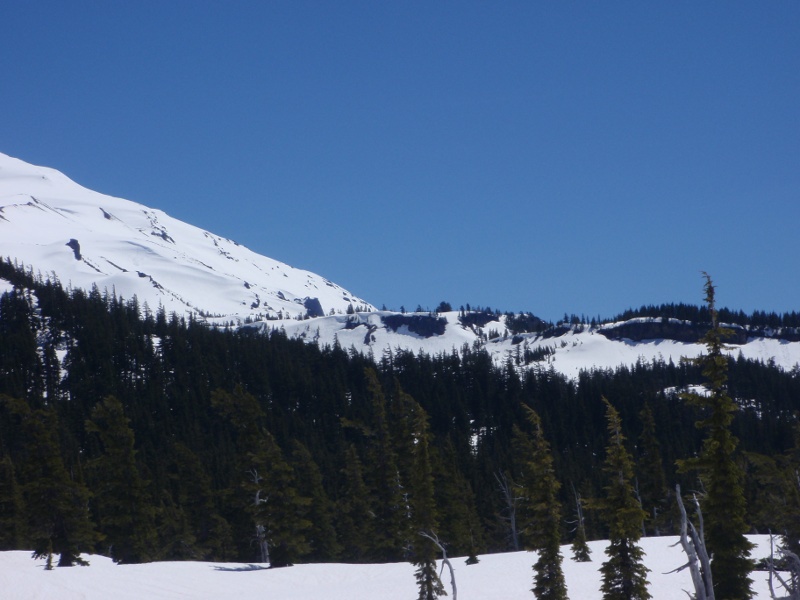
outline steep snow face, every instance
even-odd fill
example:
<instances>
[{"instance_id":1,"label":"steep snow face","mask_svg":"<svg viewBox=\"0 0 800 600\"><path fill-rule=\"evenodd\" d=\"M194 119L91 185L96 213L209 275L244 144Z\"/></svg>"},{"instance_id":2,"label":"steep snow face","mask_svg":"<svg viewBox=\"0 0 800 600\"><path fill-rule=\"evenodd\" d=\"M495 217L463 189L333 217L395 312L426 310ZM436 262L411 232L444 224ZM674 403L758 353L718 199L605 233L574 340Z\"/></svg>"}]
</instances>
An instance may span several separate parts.
<instances>
[{"instance_id":1,"label":"steep snow face","mask_svg":"<svg viewBox=\"0 0 800 600\"><path fill-rule=\"evenodd\" d=\"M140 304L147 303L152 311L163 305L167 313L188 314L220 321L302 316L345 312L351 304L357 308L374 309L371 305L325 278L257 254L234 242L174 219L163 212L130 201L101 194L80 186L58 171L37 167L0 153L0 256L14 259L46 277L55 277L64 285L89 290L93 285L127 299L137 296Z\"/></svg>"}]
</instances>

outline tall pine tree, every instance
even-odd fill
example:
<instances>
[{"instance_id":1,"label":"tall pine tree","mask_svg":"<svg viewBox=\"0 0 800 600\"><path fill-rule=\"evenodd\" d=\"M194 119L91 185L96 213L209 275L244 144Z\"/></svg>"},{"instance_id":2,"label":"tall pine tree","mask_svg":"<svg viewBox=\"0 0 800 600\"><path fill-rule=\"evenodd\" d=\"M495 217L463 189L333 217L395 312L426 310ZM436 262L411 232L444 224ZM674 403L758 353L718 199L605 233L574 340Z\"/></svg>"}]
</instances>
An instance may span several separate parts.
<instances>
[{"instance_id":1,"label":"tall pine tree","mask_svg":"<svg viewBox=\"0 0 800 600\"><path fill-rule=\"evenodd\" d=\"M750 574L754 566L749 554L753 546L745 536L747 529L743 470L734 458L738 440L731 431L731 425L737 406L727 391L728 361L724 351L723 338L730 335L730 330L719 326L715 300L715 288L709 275L705 273L705 298L711 318L711 327L702 340L706 347L706 354L696 359L707 382L707 394L685 393L682 398L701 409L703 418L695 425L707 431L699 457L678 462L680 471L698 470L705 492L701 502L705 523L706 543L712 558L711 566L716 600L746 600L752 597Z\"/></svg>"},{"instance_id":2,"label":"tall pine tree","mask_svg":"<svg viewBox=\"0 0 800 600\"><path fill-rule=\"evenodd\" d=\"M624 445L625 439L621 430L621 420L618 412L607 399L603 398L605 404L609 442L603 467L606 477L605 494L601 500L596 500L591 504L600 510L608 526L609 534L609 544L606 549L607 560L601 565L602 583L601 588L604 600L647 600L651 597L647 589L647 569L643 563L643 552L637 543L640 538L642 522L646 515L636 497L632 482L634 474L632 457Z\"/></svg>"},{"instance_id":3,"label":"tall pine tree","mask_svg":"<svg viewBox=\"0 0 800 600\"><path fill-rule=\"evenodd\" d=\"M25 457L20 466L20 479L24 481L22 490L28 530L35 558L50 558L52 554L60 554L58 566L70 566L87 564L79 554L92 550L101 537L96 531L89 513L89 491L79 477L67 470L62 456L58 437L59 427L57 415L52 407L32 410L25 401L0 396L0 401L17 419L26 439Z\"/></svg>"},{"instance_id":4,"label":"tall pine tree","mask_svg":"<svg viewBox=\"0 0 800 600\"><path fill-rule=\"evenodd\" d=\"M244 509L252 518L261 552L261 559L274 567L289 566L310 551L306 534L311 524L306 517L311 500L298 493L293 470L273 436L264 425L265 416L255 397L237 385L232 394L219 389L212 393L212 405L231 422L237 432L238 468L243 475L240 486L246 500Z\"/></svg>"},{"instance_id":5,"label":"tall pine tree","mask_svg":"<svg viewBox=\"0 0 800 600\"><path fill-rule=\"evenodd\" d=\"M249 479L248 486L251 496L260 491L261 504L253 506L255 518L265 526L268 540L271 546L270 553L270 567L289 566L305 555L311 550L307 536L311 523L307 518L311 499L300 494L297 488L295 474L291 466L284 457L282 450L269 432L263 430L261 443L258 452L251 456L251 476L256 474L261 480Z\"/></svg>"},{"instance_id":6,"label":"tall pine tree","mask_svg":"<svg viewBox=\"0 0 800 600\"><path fill-rule=\"evenodd\" d=\"M355 447L351 444L346 450L343 457L344 465L342 469L343 483L343 492L337 503L337 527L342 550L341 556L345 561L362 562L367 559L374 535L375 527L375 512L372 510L369 491L363 477L363 467Z\"/></svg>"},{"instance_id":7,"label":"tall pine tree","mask_svg":"<svg viewBox=\"0 0 800 600\"><path fill-rule=\"evenodd\" d=\"M427 414L417 403L408 397L413 419L413 461L410 476L410 503L412 528L419 534L414 538L413 551L413 563L417 566L416 577L419 588L418 600L432 600L446 594L437 573L436 555L437 549L435 543L431 538L420 534L435 535L438 524L434 492L434 483L429 451L430 439Z\"/></svg>"},{"instance_id":8,"label":"tall pine tree","mask_svg":"<svg viewBox=\"0 0 800 600\"><path fill-rule=\"evenodd\" d=\"M4 455L0 461L0 550L15 550L24 547L24 520L22 492L17 480L14 466L9 455Z\"/></svg>"},{"instance_id":9,"label":"tall pine tree","mask_svg":"<svg viewBox=\"0 0 800 600\"><path fill-rule=\"evenodd\" d=\"M451 440L447 438L441 449L431 447L431 457L436 487L436 505L443 508L439 515L439 537L448 542L448 551L456 556L463 554L468 555L467 564L474 564L478 562L477 555L482 547L482 528L475 504L475 495L471 486L458 464L456 454Z\"/></svg>"},{"instance_id":10,"label":"tall pine tree","mask_svg":"<svg viewBox=\"0 0 800 600\"><path fill-rule=\"evenodd\" d=\"M528 437L518 428L515 432L515 452L523 455L516 458L523 464L520 481L523 498L521 508L524 525L524 539L528 549L538 552L538 558L533 567L535 573L533 592L538 600L567 600L567 589L562 567L562 556L560 552L560 530L561 508L558 496L560 485L555 475L552 455L549 444L545 438L540 417L535 411L526 405L524 405L532 432Z\"/></svg>"},{"instance_id":11,"label":"tall pine tree","mask_svg":"<svg viewBox=\"0 0 800 600\"><path fill-rule=\"evenodd\" d=\"M135 460L134 433L126 416L121 401L110 395L95 407L86 423L87 431L98 435L102 448L102 454L88 463L87 469L94 493L93 504L97 520L106 538L106 544L113 559L119 563L130 563L147 562L153 558L157 539L155 524L155 512L151 498L147 492Z\"/></svg>"},{"instance_id":12,"label":"tall pine tree","mask_svg":"<svg viewBox=\"0 0 800 600\"><path fill-rule=\"evenodd\" d=\"M650 404L646 403L639 414L642 427L642 431L637 443L638 457L636 468L637 472L638 488L643 507L648 513L648 520L652 528L654 535L660 535L662 527L666 520L666 508L669 497L660 446L656 436L656 429L654 416Z\"/></svg>"},{"instance_id":13,"label":"tall pine tree","mask_svg":"<svg viewBox=\"0 0 800 600\"><path fill-rule=\"evenodd\" d=\"M578 492L573 486L573 494L575 505L575 518L573 522L576 525L574 530L575 534L571 547L573 555L572 559L577 562L591 562L591 551L587 542L585 523L584 507L585 503Z\"/></svg>"},{"instance_id":14,"label":"tall pine tree","mask_svg":"<svg viewBox=\"0 0 800 600\"><path fill-rule=\"evenodd\" d=\"M341 551L341 547L338 541L334 524L334 507L325 490L323 483L323 477L319 467L314 460L309 450L300 442L295 439L292 443L291 461L296 477L298 491L302 497L308 498L310 502L305 517L309 522L308 536L311 549L307 557L310 561L317 562L332 561L338 557Z\"/></svg>"},{"instance_id":15,"label":"tall pine tree","mask_svg":"<svg viewBox=\"0 0 800 600\"><path fill-rule=\"evenodd\" d=\"M365 477L374 500L373 506L376 516L376 525L374 530L373 555L378 560L390 561L402 558L409 535L408 524L408 506L404 494L395 446L387 412L387 402L376 372L370 368L364 369L367 392L367 401L371 413L368 428L369 441L366 460L367 467Z\"/></svg>"},{"instance_id":16,"label":"tall pine tree","mask_svg":"<svg viewBox=\"0 0 800 600\"><path fill-rule=\"evenodd\" d=\"M224 503L213 490L211 478L206 471L206 467L197 455L182 443L176 443L171 449L170 473L174 502L180 509L175 513L179 516L177 532L180 536L183 520L186 527L182 532L185 542L192 542L183 545L185 550L193 555L195 560L229 561L235 557L235 548L230 523L221 515L217 505ZM180 548L173 546L176 551Z\"/></svg>"}]
</instances>

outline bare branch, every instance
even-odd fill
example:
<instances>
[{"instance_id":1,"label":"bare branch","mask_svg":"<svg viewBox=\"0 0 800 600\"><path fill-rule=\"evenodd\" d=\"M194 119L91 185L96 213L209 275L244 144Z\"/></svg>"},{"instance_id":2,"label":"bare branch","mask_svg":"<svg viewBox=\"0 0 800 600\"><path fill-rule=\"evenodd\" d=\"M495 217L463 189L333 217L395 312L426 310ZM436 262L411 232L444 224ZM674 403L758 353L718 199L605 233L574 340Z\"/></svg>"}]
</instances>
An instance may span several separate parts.
<instances>
[{"instance_id":1,"label":"bare branch","mask_svg":"<svg viewBox=\"0 0 800 600\"><path fill-rule=\"evenodd\" d=\"M440 541L436 533L434 532L428 533L420 530L419 535L432 541L439 549L442 553L443 557L443 569L446 564L450 573L453 600L457 600L457 590L454 569L449 559L448 559L446 550L444 546Z\"/></svg>"},{"instance_id":2,"label":"bare branch","mask_svg":"<svg viewBox=\"0 0 800 600\"><path fill-rule=\"evenodd\" d=\"M714 600L714 593L709 562L702 533L703 529L702 514L695 495L694 499L699 520L701 534L698 533L693 523L689 521L683 502L679 485L676 485L676 497L681 515L680 542L688 559L687 564L671 572L677 572L689 567L695 591L695 600Z\"/></svg>"}]
</instances>

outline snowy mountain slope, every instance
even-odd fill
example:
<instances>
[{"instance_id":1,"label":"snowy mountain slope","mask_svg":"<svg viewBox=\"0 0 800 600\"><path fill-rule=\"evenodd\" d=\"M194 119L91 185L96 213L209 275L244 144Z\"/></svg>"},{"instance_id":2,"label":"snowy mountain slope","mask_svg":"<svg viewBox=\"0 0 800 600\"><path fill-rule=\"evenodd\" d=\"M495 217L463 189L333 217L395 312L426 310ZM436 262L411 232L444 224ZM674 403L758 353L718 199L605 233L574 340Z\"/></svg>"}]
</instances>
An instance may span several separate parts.
<instances>
[{"instance_id":1,"label":"snowy mountain slope","mask_svg":"<svg viewBox=\"0 0 800 600\"><path fill-rule=\"evenodd\" d=\"M299 337L324 345L338 344L380 358L384 352L398 348L428 354L451 353L465 347L484 347L497 365L505 365L509 360L518 368L552 369L573 379L584 369L608 369L656 360L679 362L683 358L693 358L705 353L705 347L699 343L660 338L635 341L629 338L615 339L607 333L621 324L610 324L597 327L561 327L538 333L511 334L506 326L507 317L500 314L480 327L469 327L459 323L459 312L450 312L431 317L426 312L417 317L446 319L443 334L424 336L402 327L395 331L383 321L396 313L375 312L332 316L303 321L261 323L253 326L270 329L281 328L291 337ZM765 362L770 361L787 371L800 366L800 342L754 335L737 344L728 344L728 354Z\"/></svg>"},{"instance_id":2,"label":"snowy mountain slope","mask_svg":"<svg viewBox=\"0 0 800 600\"><path fill-rule=\"evenodd\" d=\"M9 257L45 276L55 275L64 285L87 289L94 285L128 299L136 295L141 305L147 303L153 311L162 305L167 312L238 321L250 318L327 314L333 311L345 312L350 305L371 308L366 302L324 278L257 254L238 244L174 219L163 212L129 201L101 194L80 186L58 171L37 167L0 153L0 256Z\"/></svg>"},{"instance_id":3,"label":"snowy mountain slope","mask_svg":"<svg viewBox=\"0 0 800 600\"><path fill-rule=\"evenodd\" d=\"M263 329L283 329L288 335L323 345L335 344L380 358L385 352L400 349L434 355L469 348L485 348L499 366L510 361L519 368L551 368L569 377L576 377L581 369L609 368L657 359L677 361L703 353L697 330L683 322L640 319L594 327L558 327L536 333L511 334L506 315L475 314L479 319L462 319L459 312L406 314L381 311L325 278L257 254L236 243L177 220L158 210L86 189L55 170L34 166L0 153L0 257L8 257L46 277L56 277L63 285L90 290L93 285L128 299L135 295L153 311L162 305L167 313L192 314L213 323L248 323ZM800 364L800 332L747 331L739 327L730 353L768 362L789 370ZM0 280L0 294L11 287ZM352 305L358 312L346 314Z\"/></svg>"},{"instance_id":4,"label":"snowy mountain slope","mask_svg":"<svg viewBox=\"0 0 800 600\"><path fill-rule=\"evenodd\" d=\"M111 598L122 600L147 598L151 600L200 599L219 600L264 597L285 600L400 600L414 597L418 592L414 576L414 566L408 563L370 564L305 564L274 570L257 565L223 563L169 562L117 566L110 559L100 556L89 556L90 566L44 570L44 562L31 560L29 551L0 552L0 588L9 600L30 600L41 598L100 600ZM535 554L530 551L481 556L478 564L465 567L463 558L453 559L458 597L464 600L530 600ZM686 598L686 590L693 590L689 571L672 572L687 561L675 537L651 537L640 540L648 569L649 591L654 600L677 600ZM562 546L563 568L570 598L588 600L601 599L599 567L606 558L604 551L606 541L589 542L593 562L578 563L571 560L570 546ZM767 572L757 571L752 574L754 599L770 599ZM752 557L759 558L769 555L769 538L763 534L749 537L756 545ZM448 570L444 569L441 578L451 598L452 594Z\"/></svg>"}]
</instances>

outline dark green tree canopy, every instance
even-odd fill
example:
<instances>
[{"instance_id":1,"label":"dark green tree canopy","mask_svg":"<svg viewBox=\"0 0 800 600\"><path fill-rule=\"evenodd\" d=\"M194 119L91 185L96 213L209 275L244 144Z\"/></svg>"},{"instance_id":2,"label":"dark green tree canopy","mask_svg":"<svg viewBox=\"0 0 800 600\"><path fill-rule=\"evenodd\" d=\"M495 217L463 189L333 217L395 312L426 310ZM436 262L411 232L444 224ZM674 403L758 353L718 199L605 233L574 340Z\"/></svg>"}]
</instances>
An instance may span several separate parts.
<instances>
[{"instance_id":1,"label":"dark green tree canopy","mask_svg":"<svg viewBox=\"0 0 800 600\"><path fill-rule=\"evenodd\" d=\"M696 490L696 474L676 472L675 461L697 453L708 430L694 427L699 413L667 391L704 383L703 365L655 360L611 370L581 372L573 381L546 367L549 354L520 351L499 368L486 352L467 347L430 356L394 349L382 352L379 362L336 344L328 348L289 338L281 330L215 327L120 299L105 291L64 290L61 286L0 260L0 273L17 287L0 295L0 392L15 401L0 403L0 543L47 552L51 534L42 535L42 521L29 501L38 485L71 491L74 508L59 507L93 532L73 549L108 553L120 527L106 484L126 470L155 524L156 535L127 557L259 561L254 494L251 467L267 486L265 453L277 448L274 480L285 480L290 510L287 560L337 560L360 561L411 560L416 533L409 521L416 432L408 397L426 412L438 534L452 556L509 550L509 540L497 517L503 509L497 488L497 473L519 479L521 454L514 449L515 427L530 438L534 433L524 406L535 409L552 450L552 468L559 505L571 507L560 532L562 543L570 541L574 486L584 498L601 497L607 483L601 467L608 436L600 396L614 398L624 436L639 441L637 460L649 460L639 415L644 403L652 408L665 479ZM730 414L729 431L739 440L734 457L761 455L776 462L794 447L792 416L800 407L800 378L772 365L728 357L727 395L754 400ZM757 482L768 474L749 463L745 481L747 500L745 520L760 531L783 529L787 519L771 509L774 493ZM587 539L608 538L609 526L595 511L587 511L584 524ZM112 395L122 405L122 416L102 415L104 400ZM652 514L646 483L639 468L639 487L648 514ZM125 431L119 442L105 444L100 431ZM334 508L333 533L327 525L325 496ZM659 531L665 535L676 531L667 519ZM30 419L17 409L16 401L28 408Z\"/></svg>"}]
</instances>

